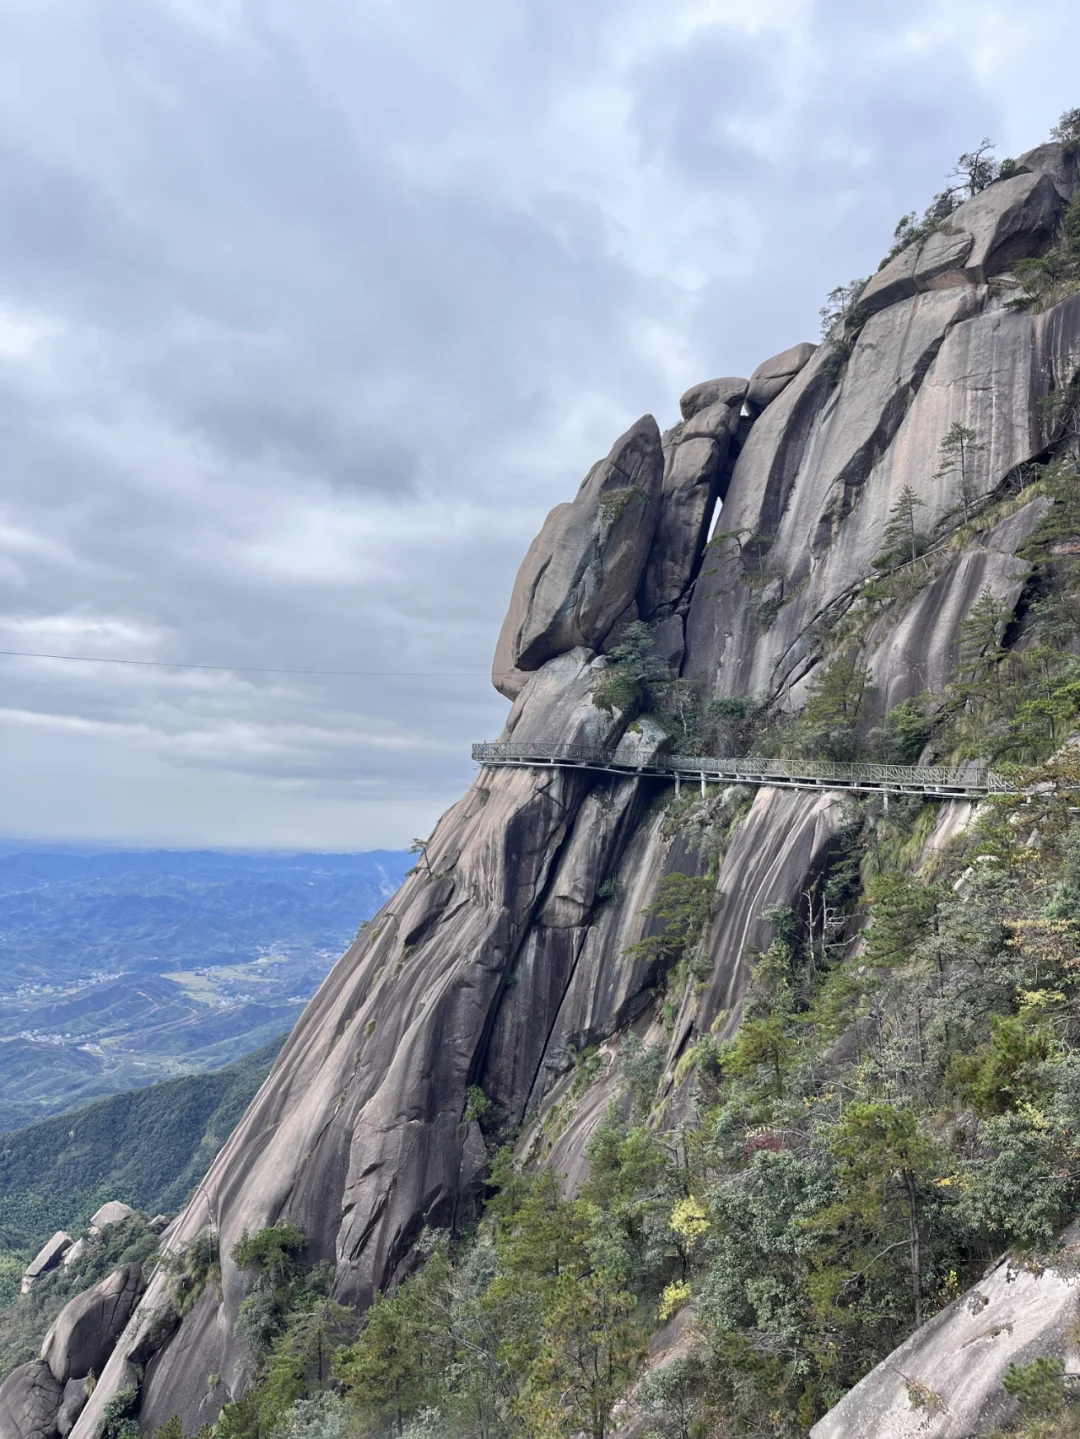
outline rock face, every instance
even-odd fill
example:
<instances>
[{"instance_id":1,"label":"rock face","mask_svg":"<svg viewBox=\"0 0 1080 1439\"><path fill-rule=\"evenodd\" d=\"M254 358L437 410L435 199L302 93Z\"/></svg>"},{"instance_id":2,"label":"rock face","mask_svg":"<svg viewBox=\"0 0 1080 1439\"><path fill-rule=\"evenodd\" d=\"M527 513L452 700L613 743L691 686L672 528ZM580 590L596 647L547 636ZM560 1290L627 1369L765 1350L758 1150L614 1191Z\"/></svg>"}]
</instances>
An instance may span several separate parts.
<instances>
[{"instance_id":1,"label":"rock face","mask_svg":"<svg viewBox=\"0 0 1080 1439\"><path fill-rule=\"evenodd\" d=\"M57 1231L43 1246L24 1272L21 1284L21 1292L25 1295L41 1276L57 1266L71 1247L73 1242L71 1236L62 1231Z\"/></svg>"},{"instance_id":2,"label":"rock face","mask_svg":"<svg viewBox=\"0 0 1080 1439\"><path fill-rule=\"evenodd\" d=\"M514 672L534 671L551 658L577 646L599 646L616 622L633 605L659 514L663 468L660 434L654 419L648 415L636 423L615 445L606 459L593 467L572 504L559 505L552 511L528 553L515 582L509 610L497 646L493 676L496 687L511 698L520 693L521 683Z\"/></svg>"},{"instance_id":3,"label":"rock face","mask_svg":"<svg viewBox=\"0 0 1080 1439\"><path fill-rule=\"evenodd\" d=\"M0 1436L4 1439L50 1439L56 1429L56 1418L61 1404L62 1388L53 1375L48 1365L40 1360L17 1367L0 1386Z\"/></svg>"},{"instance_id":4,"label":"rock face","mask_svg":"<svg viewBox=\"0 0 1080 1439\"><path fill-rule=\"evenodd\" d=\"M1061 1359L1068 1374L1080 1375L1080 1357L1073 1337L1080 1294L1077 1277L1078 1234L1068 1233L1061 1262L1037 1275L1004 1257L976 1287L929 1320L881 1364L867 1375L811 1430L811 1439L946 1439L963 1439L1014 1420L1019 1408L1001 1386L1008 1366L1027 1364L1040 1357Z\"/></svg>"},{"instance_id":5,"label":"rock face","mask_svg":"<svg viewBox=\"0 0 1080 1439\"><path fill-rule=\"evenodd\" d=\"M602 652L628 619L654 623L654 645L705 698L762 697L796 708L839 632L874 676L879 710L949 675L959 627L985 585L1011 606L1022 599L1029 569L1018 553L1040 517L1040 500L1009 502L999 522L959 549L942 546L921 561L921 584L877 614L861 614L856 597L880 552L891 508L910 485L927 530L956 508L956 489L938 476L941 438L956 420L976 431L970 486L978 497L1003 496L1016 469L1050 444L1042 399L1080 374L1080 295L1038 315L1008 309L997 275L1046 244L1075 182L1062 148L1042 147L1016 173L958 209L948 231L882 270L870 291L869 316L839 369L832 346L798 346L758 367L752 380L710 380L685 394L681 421L662 437L652 417L639 420L588 475L574 500L549 515L516 580L495 663L497 688L513 699L502 738L527 743L605 745L645 758L664 740L653 723L629 730L625 717L592 704ZM220 1294L210 1285L181 1320L160 1270L152 1276L71 1434L92 1439L109 1397L142 1377L140 1424L148 1433L176 1414L193 1434L246 1385L247 1358L234 1326L248 1283L227 1257L241 1233L289 1219L307 1231L311 1256L334 1265L334 1297L360 1307L407 1272L423 1230L459 1225L476 1214L486 1156L479 1126L464 1119L468 1086L480 1085L502 1118L534 1137L569 1080L575 1052L651 1022L657 962L627 952L653 923L643 915L667 873L706 874L706 861L667 829L663 780L574 769L485 769L437 825L419 867L335 967L291 1034L265 1084L164 1242L173 1252L194 1241L212 1217L223 1259ZM667 1030L669 1074L714 1025L722 1038L735 1030L746 981L745 950L769 944L768 906L794 902L827 859L845 817L841 795L760 789L732 836L718 874L709 974ZM605 1076L547 1155L573 1185L585 1169L584 1146L618 1086ZM893 1413L885 1376L863 1391L870 1415ZM967 1322L956 1305L929 1325L935 1335ZM36 1376L59 1406L56 1376L39 1363ZM706 544L718 500L723 501L719 540ZM919 1381L946 1383L936 1358ZM667 1114L678 1115L681 1094L673 1088Z\"/></svg>"},{"instance_id":6,"label":"rock face","mask_svg":"<svg viewBox=\"0 0 1080 1439\"><path fill-rule=\"evenodd\" d=\"M100 1234L108 1227L124 1221L134 1216L135 1212L131 1207L124 1203L114 1200L106 1203L99 1208L91 1218L90 1230L94 1234Z\"/></svg>"},{"instance_id":7,"label":"rock face","mask_svg":"<svg viewBox=\"0 0 1080 1439\"><path fill-rule=\"evenodd\" d=\"M144 1289L141 1268L136 1262L122 1267L100 1283L72 1299L61 1312L45 1339L40 1356L48 1365L59 1384L64 1385L70 1380L83 1380L91 1372L100 1374Z\"/></svg>"},{"instance_id":8,"label":"rock face","mask_svg":"<svg viewBox=\"0 0 1080 1439\"><path fill-rule=\"evenodd\" d=\"M749 382L744 379L727 377L704 381L692 387L683 394L680 401L680 411L684 421L688 421L702 410L706 409L718 403L728 407L738 408L746 396Z\"/></svg>"},{"instance_id":9,"label":"rock face","mask_svg":"<svg viewBox=\"0 0 1080 1439\"><path fill-rule=\"evenodd\" d=\"M858 301L864 310L872 313L923 291L967 284L981 284L1025 256L1036 255L1050 245L1062 208L1063 194L1071 192L1063 146L1044 146L1038 159L1033 151L1026 158L1036 168L996 183L964 203L929 237L906 248L872 278Z\"/></svg>"}]
</instances>

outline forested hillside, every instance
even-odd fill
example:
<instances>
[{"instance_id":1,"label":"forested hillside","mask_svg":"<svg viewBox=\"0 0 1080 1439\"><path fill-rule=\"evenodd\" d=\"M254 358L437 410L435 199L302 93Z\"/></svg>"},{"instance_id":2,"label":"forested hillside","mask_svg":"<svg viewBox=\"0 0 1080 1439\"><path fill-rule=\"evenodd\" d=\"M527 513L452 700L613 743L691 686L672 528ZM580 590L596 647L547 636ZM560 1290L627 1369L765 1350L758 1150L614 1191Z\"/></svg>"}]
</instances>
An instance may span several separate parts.
<instances>
[{"instance_id":1,"label":"forested hillside","mask_svg":"<svg viewBox=\"0 0 1080 1439\"><path fill-rule=\"evenodd\" d=\"M116 1198L150 1215L179 1210L247 1107L283 1043L283 1037L212 1074L190 1076L113 1096L0 1137L0 1234L9 1257L3 1270L9 1281L19 1277L28 1259L54 1230L81 1231L100 1204Z\"/></svg>"}]
</instances>

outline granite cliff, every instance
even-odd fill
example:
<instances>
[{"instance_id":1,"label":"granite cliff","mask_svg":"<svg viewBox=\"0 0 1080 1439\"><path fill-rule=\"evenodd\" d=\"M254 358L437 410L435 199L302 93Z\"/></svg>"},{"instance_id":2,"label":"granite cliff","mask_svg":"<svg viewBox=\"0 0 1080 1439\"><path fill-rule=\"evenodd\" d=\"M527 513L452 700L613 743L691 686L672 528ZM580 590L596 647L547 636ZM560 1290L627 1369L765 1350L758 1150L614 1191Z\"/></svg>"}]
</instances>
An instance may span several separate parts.
<instances>
[{"instance_id":1,"label":"granite cliff","mask_svg":"<svg viewBox=\"0 0 1080 1439\"><path fill-rule=\"evenodd\" d=\"M650 415L636 422L545 523L520 569L496 651L493 682L512 702L503 737L514 741L618 743L628 717L592 702L611 647L635 620L649 624L657 654L707 699L754 697L780 713L801 707L809 685L841 640L873 679L870 721L919 692L942 692L954 667L959 628L988 590L1010 613L1023 605L1032 563L1021 554L1049 506L1045 497L1025 498L1016 476L1061 438L1050 395L1069 390L1080 374L1080 293L1039 311L1014 307L1013 266L1050 246L1076 185L1075 158L1064 145L1043 146L953 212L942 229L906 248L878 273L826 343L799 343L742 378L711 379L686 392L679 423L663 433ZM228 1258L240 1236L289 1219L307 1233L311 1256L334 1266L333 1297L361 1308L408 1273L423 1232L467 1225L479 1212L488 1153L478 1120L466 1118L469 1089L481 1089L524 1159L548 1158L572 1188L585 1168L585 1143L617 1087L603 1068L552 1143L541 1121L567 1095L577 1056L633 1027L664 1039L666 1115L681 1112L687 1057L702 1037L736 1032L749 949L769 944L771 907L797 904L845 822L831 794L758 789L717 867L706 976L664 1017L657 1013L658 962L646 952L626 953L656 922L643 915L668 873L705 874L705 862L666 821L660 781L569 770L481 770L466 795L440 819L417 869L342 958L300 1020L265 1083L166 1240L175 1252L213 1230L222 1274L181 1316L163 1270L151 1276L71 1433L93 1439L110 1398L137 1385L140 1427L147 1433L178 1413L187 1433L212 1420L246 1383L245 1349L233 1326L250 1281ZM962 545L937 544L925 555L920 585L869 605L864 591L901 496L913 493L927 534L946 524L958 494L940 472L941 438L957 423L975 434L963 502L993 519ZM52 1436L62 1394L54 1344L22 1382L30 1395L19 1419L9 1401L0 1419L5 1437ZM822 1435L881 1433L873 1404ZM646 748L664 737L642 722L633 742ZM941 811L941 834L964 819L959 806Z\"/></svg>"}]
</instances>

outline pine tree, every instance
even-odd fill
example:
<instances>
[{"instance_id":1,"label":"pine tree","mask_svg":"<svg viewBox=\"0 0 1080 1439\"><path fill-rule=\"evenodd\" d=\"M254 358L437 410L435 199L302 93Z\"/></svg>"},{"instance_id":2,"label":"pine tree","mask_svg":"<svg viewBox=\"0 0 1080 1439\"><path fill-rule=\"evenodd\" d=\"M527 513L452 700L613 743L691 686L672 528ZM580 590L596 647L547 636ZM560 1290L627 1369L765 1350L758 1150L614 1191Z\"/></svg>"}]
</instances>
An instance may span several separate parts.
<instances>
[{"instance_id":1,"label":"pine tree","mask_svg":"<svg viewBox=\"0 0 1080 1439\"><path fill-rule=\"evenodd\" d=\"M1010 615L1008 607L986 585L967 617L959 627L958 644L958 670L961 683L974 693L978 693L981 682L996 670L1005 653L1001 643Z\"/></svg>"},{"instance_id":2,"label":"pine tree","mask_svg":"<svg viewBox=\"0 0 1080 1439\"><path fill-rule=\"evenodd\" d=\"M977 496L975 485L973 460L976 453L985 449L985 444L976 443L976 432L956 420L950 427L940 443L940 463L935 478L955 477L959 492L960 503L963 510L965 522L969 521Z\"/></svg>"},{"instance_id":3,"label":"pine tree","mask_svg":"<svg viewBox=\"0 0 1080 1439\"><path fill-rule=\"evenodd\" d=\"M902 555L903 562L914 561L918 556L922 541L916 527L915 510L923 506L923 502L911 486L904 486L896 503L890 509L884 532L882 551L875 563L880 568L888 568Z\"/></svg>"},{"instance_id":4,"label":"pine tree","mask_svg":"<svg viewBox=\"0 0 1080 1439\"><path fill-rule=\"evenodd\" d=\"M828 728L855 725L859 718L864 701L873 691L867 671L859 665L856 651L838 655L812 680L804 712L804 719L813 727Z\"/></svg>"}]
</instances>

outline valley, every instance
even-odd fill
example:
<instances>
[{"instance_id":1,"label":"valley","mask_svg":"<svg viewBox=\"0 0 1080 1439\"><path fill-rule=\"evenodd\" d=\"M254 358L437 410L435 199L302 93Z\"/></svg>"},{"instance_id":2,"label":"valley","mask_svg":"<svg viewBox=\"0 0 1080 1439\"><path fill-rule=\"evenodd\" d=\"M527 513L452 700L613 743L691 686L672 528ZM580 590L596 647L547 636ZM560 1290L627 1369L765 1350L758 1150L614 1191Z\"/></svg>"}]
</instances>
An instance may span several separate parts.
<instances>
[{"instance_id":1,"label":"valley","mask_svg":"<svg viewBox=\"0 0 1080 1439\"><path fill-rule=\"evenodd\" d=\"M0 846L0 1132L9 1131L89 1100L183 1074L215 1069L286 1033L359 927L395 889L412 861L397 852L298 856L173 852L79 852Z\"/></svg>"}]
</instances>

